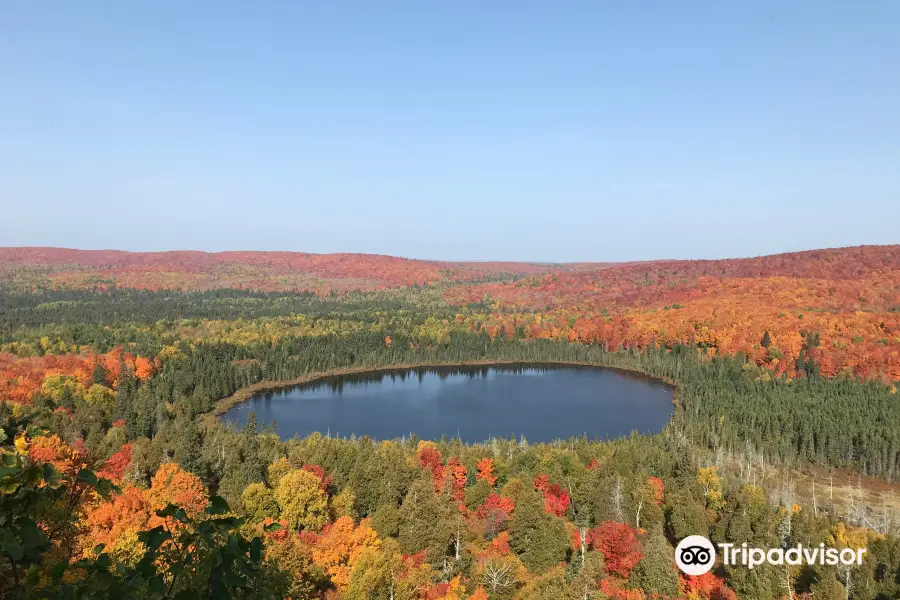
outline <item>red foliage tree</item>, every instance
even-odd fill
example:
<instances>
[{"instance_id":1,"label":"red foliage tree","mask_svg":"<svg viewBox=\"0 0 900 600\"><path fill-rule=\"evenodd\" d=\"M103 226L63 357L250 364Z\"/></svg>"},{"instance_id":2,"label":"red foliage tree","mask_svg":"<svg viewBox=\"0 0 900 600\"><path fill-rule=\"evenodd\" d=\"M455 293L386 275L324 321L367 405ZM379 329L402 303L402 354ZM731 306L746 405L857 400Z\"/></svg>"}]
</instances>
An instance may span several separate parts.
<instances>
[{"instance_id":1,"label":"red foliage tree","mask_svg":"<svg viewBox=\"0 0 900 600\"><path fill-rule=\"evenodd\" d=\"M738 600L735 592L726 586L723 580L709 572L699 576L692 576L681 574L681 582L685 595L692 597L699 597L705 600Z\"/></svg>"},{"instance_id":2,"label":"red foliage tree","mask_svg":"<svg viewBox=\"0 0 900 600\"><path fill-rule=\"evenodd\" d=\"M139 356L134 359L134 373L137 378L143 381L152 377L154 369L153 363L150 359Z\"/></svg>"},{"instance_id":3,"label":"red foliage tree","mask_svg":"<svg viewBox=\"0 0 900 600\"><path fill-rule=\"evenodd\" d=\"M548 475L539 475L534 481L534 486L537 490L541 491L544 497L546 511L557 516L562 517L566 514L570 503L570 498L567 490L563 489L559 484L550 484Z\"/></svg>"},{"instance_id":4,"label":"red foliage tree","mask_svg":"<svg viewBox=\"0 0 900 600\"><path fill-rule=\"evenodd\" d=\"M435 485L436 490L441 491L444 480L443 458L441 454L437 449L430 446L425 446L418 451L417 455L420 465L425 469L431 472L433 481Z\"/></svg>"},{"instance_id":5,"label":"red foliage tree","mask_svg":"<svg viewBox=\"0 0 900 600\"><path fill-rule=\"evenodd\" d=\"M643 591L639 589L634 589L626 588L622 582L611 579L605 579L600 582L601 592L610 600L644 600L646 597Z\"/></svg>"},{"instance_id":6,"label":"red foliage tree","mask_svg":"<svg viewBox=\"0 0 900 600\"><path fill-rule=\"evenodd\" d=\"M593 547L603 553L607 568L610 572L626 580L632 570L642 558L642 548L634 529L624 523L612 521L606 521L590 532L590 540Z\"/></svg>"},{"instance_id":7,"label":"red foliage tree","mask_svg":"<svg viewBox=\"0 0 900 600\"><path fill-rule=\"evenodd\" d=\"M132 448L131 444L124 444L120 449L109 458L101 468L98 473L100 475L116 482L121 482L124 476L125 471L130 464L132 459Z\"/></svg>"},{"instance_id":8,"label":"red foliage tree","mask_svg":"<svg viewBox=\"0 0 900 600\"><path fill-rule=\"evenodd\" d=\"M505 528L515 507L515 503L512 499L501 496L495 493L491 493L481 505L477 508L476 513L477 518L484 520L484 531L489 536L495 535Z\"/></svg>"}]
</instances>

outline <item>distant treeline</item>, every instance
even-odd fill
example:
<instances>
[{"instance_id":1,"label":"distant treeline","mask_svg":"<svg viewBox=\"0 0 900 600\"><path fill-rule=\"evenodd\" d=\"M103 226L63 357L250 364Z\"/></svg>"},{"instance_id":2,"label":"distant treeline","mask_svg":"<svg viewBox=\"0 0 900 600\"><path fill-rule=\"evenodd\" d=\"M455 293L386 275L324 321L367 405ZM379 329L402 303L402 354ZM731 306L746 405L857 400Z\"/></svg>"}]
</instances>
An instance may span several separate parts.
<instances>
[{"instance_id":1,"label":"distant treeline","mask_svg":"<svg viewBox=\"0 0 900 600\"><path fill-rule=\"evenodd\" d=\"M0 294L0 343L35 340L43 335L101 353L124 343L133 353L154 358L167 346L160 372L142 385L130 385L127 373L117 391L116 409L106 420L126 419L129 438L154 435L171 416L161 406L177 406L189 419L212 409L216 402L242 388L263 381L281 381L344 368L479 361L580 362L637 371L680 383L678 397L684 410L672 425L699 445L740 454L751 448L775 463L808 460L818 464L857 469L862 473L895 479L900 471L900 414L894 389L882 383L814 376L790 380L776 377L744 360L743 356L710 358L691 345L636 351L608 351L598 345L573 344L558 340L522 339L453 327L452 310L420 292L352 295L324 299L311 294L272 294L225 290L192 293L111 290L107 292L60 291L34 295ZM255 333L245 341L231 342L225 333L217 339L200 338L182 344L180 326L205 318L235 321L225 329L233 332L252 326ZM314 335L297 335L290 327L269 329L252 320L301 313Z\"/></svg>"}]
</instances>

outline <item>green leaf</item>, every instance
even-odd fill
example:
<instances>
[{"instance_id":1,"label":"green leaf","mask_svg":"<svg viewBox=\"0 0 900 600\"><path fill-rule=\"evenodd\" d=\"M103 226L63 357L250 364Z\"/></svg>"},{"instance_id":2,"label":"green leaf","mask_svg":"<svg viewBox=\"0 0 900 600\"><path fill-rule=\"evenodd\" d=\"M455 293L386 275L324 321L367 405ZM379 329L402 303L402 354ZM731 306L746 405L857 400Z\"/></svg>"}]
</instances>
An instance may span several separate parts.
<instances>
[{"instance_id":1,"label":"green leaf","mask_svg":"<svg viewBox=\"0 0 900 600\"><path fill-rule=\"evenodd\" d=\"M148 579L148 587L151 592L159 594L164 594L166 589L163 579L160 575L154 575Z\"/></svg>"},{"instance_id":2,"label":"green leaf","mask_svg":"<svg viewBox=\"0 0 900 600\"><path fill-rule=\"evenodd\" d=\"M262 540L258 537L254 537L250 543L250 557L253 562L259 562L261 558L262 544Z\"/></svg>"},{"instance_id":3,"label":"green leaf","mask_svg":"<svg viewBox=\"0 0 900 600\"><path fill-rule=\"evenodd\" d=\"M20 561L23 557L23 547L14 539L10 537L2 540L2 548L4 552L6 552L13 561Z\"/></svg>"},{"instance_id":4,"label":"green leaf","mask_svg":"<svg viewBox=\"0 0 900 600\"><path fill-rule=\"evenodd\" d=\"M28 437L37 437L43 435L47 433L47 429L45 427L29 424L26 427L25 432Z\"/></svg>"},{"instance_id":5,"label":"green leaf","mask_svg":"<svg viewBox=\"0 0 900 600\"><path fill-rule=\"evenodd\" d=\"M49 539L46 536L37 526L35 522L25 522L21 528L21 535L23 548L27 550L32 549L39 548L49 543Z\"/></svg>"},{"instance_id":6,"label":"green leaf","mask_svg":"<svg viewBox=\"0 0 900 600\"><path fill-rule=\"evenodd\" d=\"M61 561L54 566L51 571L51 577L53 581L58 582L63 576L69 565L66 561ZM77 567L77 563L75 566Z\"/></svg>"},{"instance_id":7,"label":"green leaf","mask_svg":"<svg viewBox=\"0 0 900 600\"><path fill-rule=\"evenodd\" d=\"M233 556L237 556L240 552L240 547L239 540L238 536L233 534L229 534L228 538L227 547L229 554Z\"/></svg>"},{"instance_id":8,"label":"green leaf","mask_svg":"<svg viewBox=\"0 0 900 600\"><path fill-rule=\"evenodd\" d=\"M166 507L160 510L156 511L156 515L163 518L172 517L182 522L186 522L188 519L184 509L174 504L168 504Z\"/></svg>"},{"instance_id":9,"label":"green leaf","mask_svg":"<svg viewBox=\"0 0 900 600\"><path fill-rule=\"evenodd\" d=\"M8 494L12 494L16 492L20 486L19 482L15 480L10 479L5 481L0 481L0 493Z\"/></svg>"},{"instance_id":10,"label":"green leaf","mask_svg":"<svg viewBox=\"0 0 900 600\"><path fill-rule=\"evenodd\" d=\"M210 500L210 502L205 511L209 514L217 515L226 514L230 509L226 501L221 496L213 496Z\"/></svg>"},{"instance_id":11,"label":"green leaf","mask_svg":"<svg viewBox=\"0 0 900 600\"><path fill-rule=\"evenodd\" d=\"M171 534L162 527L157 527L149 531L141 532L138 536L139 540L145 544L151 552L157 551L163 543L171 538Z\"/></svg>"},{"instance_id":12,"label":"green leaf","mask_svg":"<svg viewBox=\"0 0 900 600\"><path fill-rule=\"evenodd\" d=\"M78 473L76 479L77 481L81 481L89 484L93 486L97 485L98 479L96 475L91 470L87 469L81 469Z\"/></svg>"}]
</instances>

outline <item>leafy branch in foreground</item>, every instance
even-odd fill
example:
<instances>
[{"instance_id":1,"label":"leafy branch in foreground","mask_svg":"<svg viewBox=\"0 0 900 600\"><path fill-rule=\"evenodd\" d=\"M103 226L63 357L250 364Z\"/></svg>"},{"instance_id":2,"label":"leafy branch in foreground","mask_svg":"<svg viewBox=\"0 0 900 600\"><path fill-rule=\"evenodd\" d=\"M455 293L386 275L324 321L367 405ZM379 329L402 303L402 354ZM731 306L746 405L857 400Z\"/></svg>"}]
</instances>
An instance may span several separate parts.
<instances>
[{"instance_id":1,"label":"leafy branch in foreground","mask_svg":"<svg viewBox=\"0 0 900 600\"><path fill-rule=\"evenodd\" d=\"M136 561L120 560L106 552L103 544L98 545L88 557L73 561L63 526L74 522L73 515L85 505L119 490L112 482L83 467L58 469L54 464L35 459L30 449L42 432L24 419L9 418L0 428L0 595L6 598L36 598L59 599L90 598L178 599L197 598L270 598L278 595L269 588L277 584L277 578L268 578L268 587L262 584L262 541L258 536L248 540L237 531L243 521L232 514L225 500L214 496L200 515L192 517L180 506L170 504L155 513L162 524L136 535L141 554Z\"/></svg>"},{"instance_id":2,"label":"leafy branch in foreground","mask_svg":"<svg viewBox=\"0 0 900 600\"><path fill-rule=\"evenodd\" d=\"M200 518L191 518L184 509L172 504L156 512L157 516L165 520L164 524L138 534L138 539L145 549L142 557L132 566L125 562L113 560L100 543L94 550L95 558L82 559L54 573L53 584L41 597L49 599L65 599L86 597L183 599L196 598L263 598L276 596L267 592L261 581L262 540L258 537L248 540L236 531L242 520L230 514L227 502L215 496ZM76 581L66 581L66 573L78 573Z\"/></svg>"}]
</instances>

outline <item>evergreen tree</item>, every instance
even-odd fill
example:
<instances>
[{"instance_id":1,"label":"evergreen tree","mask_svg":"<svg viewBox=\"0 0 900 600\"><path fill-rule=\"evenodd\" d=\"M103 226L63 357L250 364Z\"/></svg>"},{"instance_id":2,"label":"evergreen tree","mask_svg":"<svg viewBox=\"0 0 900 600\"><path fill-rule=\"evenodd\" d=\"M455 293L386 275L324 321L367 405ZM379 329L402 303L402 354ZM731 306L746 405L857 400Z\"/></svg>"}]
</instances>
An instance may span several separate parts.
<instances>
[{"instance_id":1,"label":"evergreen tree","mask_svg":"<svg viewBox=\"0 0 900 600\"><path fill-rule=\"evenodd\" d=\"M120 357L118 372L118 381L115 402L114 419L125 419L127 422L133 418L134 413L132 404L135 385L135 380L132 372ZM136 437L129 435L130 438Z\"/></svg>"},{"instance_id":2,"label":"evergreen tree","mask_svg":"<svg viewBox=\"0 0 900 600\"><path fill-rule=\"evenodd\" d=\"M400 509L393 503L386 503L378 507L371 518L371 525L378 533L379 537L383 538L395 538L399 536L400 522Z\"/></svg>"},{"instance_id":3,"label":"evergreen tree","mask_svg":"<svg viewBox=\"0 0 900 600\"><path fill-rule=\"evenodd\" d=\"M182 468L203 478L206 474L201 456L202 436L195 420L185 415L181 415L174 420L169 428L171 437L170 442L173 458Z\"/></svg>"},{"instance_id":4,"label":"evergreen tree","mask_svg":"<svg viewBox=\"0 0 900 600\"><path fill-rule=\"evenodd\" d=\"M574 559L572 563L576 571L570 582L568 590L568 600L596 600L605 599L607 595L600 593L600 581L608 576L603 555L600 551L590 551L585 554L583 564L579 558Z\"/></svg>"},{"instance_id":5,"label":"evergreen tree","mask_svg":"<svg viewBox=\"0 0 900 600\"><path fill-rule=\"evenodd\" d=\"M515 506L508 528L511 547L533 573L541 573L564 560L568 551L567 535L564 520L545 511L543 497L533 489L528 489L523 487L522 491L514 496Z\"/></svg>"},{"instance_id":6,"label":"evergreen tree","mask_svg":"<svg viewBox=\"0 0 900 600\"><path fill-rule=\"evenodd\" d=\"M92 374L91 381L94 384L98 384L106 386L108 385L107 377L108 377L107 370L101 361L96 361L94 367Z\"/></svg>"},{"instance_id":7,"label":"evergreen tree","mask_svg":"<svg viewBox=\"0 0 900 600\"><path fill-rule=\"evenodd\" d=\"M811 585L810 592L815 600L846 600L847 596L846 590L842 584L836 578L833 573L824 573L818 580Z\"/></svg>"},{"instance_id":8,"label":"evergreen tree","mask_svg":"<svg viewBox=\"0 0 900 600\"><path fill-rule=\"evenodd\" d=\"M61 390L59 401L59 406L66 409L72 409L74 405L74 401L72 391L69 386L63 386Z\"/></svg>"},{"instance_id":9,"label":"evergreen tree","mask_svg":"<svg viewBox=\"0 0 900 600\"><path fill-rule=\"evenodd\" d=\"M155 434L155 412L155 400L147 385L143 385L138 388L133 400L129 401L125 408L125 415L127 438L134 439L141 437L152 438Z\"/></svg>"},{"instance_id":10,"label":"evergreen tree","mask_svg":"<svg viewBox=\"0 0 900 600\"><path fill-rule=\"evenodd\" d=\"M677 489L667 494L665 503L667 519L667 532L669 539L676 543L687 536L694 535L708 536L709 532L705 510L703 504L692 495L688 490Z\"/></svg>"},{"instance_id":11,"label":"evergreen tree","mask_svg":"<svg viewBox=\"0 0 900 600\"><path fill-rule=\"evenodd\" d=\"M241 432L240 440L241 444L241 469L245 485L265 480L265 463L263 459L260 455L260 448L258 432L258 425L255 412L251 411Z\"/></svg>"},{"instance_id":12,"label":"evergreen tree","mask_svg":"<svg viewBox=\"0 0 900 600\"><path fill-rule=\"evenodd\" d=\"M412 484L399 510L399 524L398 541L404 553L414 554L425 549L428 561L434 565L439 565L448 554L449 547L456 530L454 524L454 506L436 493L432 482L427 479L419 479Z\"/></svg>"},{"instance_id":13,"label":"evergreen tree","mask_svg":"<svg viewBox=\"0 0 900 600\"><path fill-rule=\"evenodd\" d=\"M663 535L661 529L652 531L643 543L644 554L630 575L630 587L643 590L647 595L657 593L664 597L676 597L680 591L680 580L675 565L674 549L669 544Z\"/></svg>"}]
</instances>

